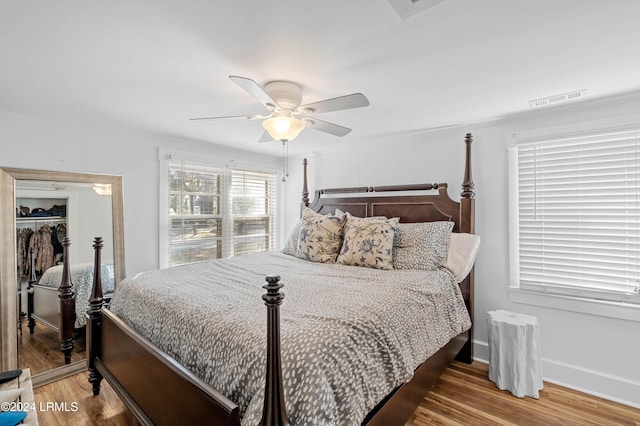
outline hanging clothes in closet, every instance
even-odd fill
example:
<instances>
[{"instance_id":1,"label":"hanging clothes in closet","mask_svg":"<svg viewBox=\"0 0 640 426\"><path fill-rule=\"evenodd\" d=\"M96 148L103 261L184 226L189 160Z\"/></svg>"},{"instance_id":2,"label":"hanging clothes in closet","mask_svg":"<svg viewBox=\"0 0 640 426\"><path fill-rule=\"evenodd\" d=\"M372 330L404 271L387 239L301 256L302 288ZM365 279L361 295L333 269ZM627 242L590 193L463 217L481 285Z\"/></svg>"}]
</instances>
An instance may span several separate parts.
<instances>
[{"instance_id":1,"label":"hanging clothes in closet","mask_svg":"<svg viewBox=\"0 0 640 426\"><path fill-rule=\"evenodd\" d=\"M50 226L45 224L38 229L38 231L33 233L30 239L29 246L29 252L33 247L33 254L35 261L35 271L37 275L41 275L43 273L54 264L54 247L52 241L52 230Z\"/></svg>"},{"instance_id":2,"label":"hanging clothes in closet","mask_svg":"<svg viewBox=\"0 0 640 426\"><path fill-rule=\"evenodd\" d=\"M18 276L23 280L28 278L30 270L30 266L29 249L30 239L34 232L31 228L18 228L16 233L17 237L17 262Z\"/></svg>"}]
</instances>

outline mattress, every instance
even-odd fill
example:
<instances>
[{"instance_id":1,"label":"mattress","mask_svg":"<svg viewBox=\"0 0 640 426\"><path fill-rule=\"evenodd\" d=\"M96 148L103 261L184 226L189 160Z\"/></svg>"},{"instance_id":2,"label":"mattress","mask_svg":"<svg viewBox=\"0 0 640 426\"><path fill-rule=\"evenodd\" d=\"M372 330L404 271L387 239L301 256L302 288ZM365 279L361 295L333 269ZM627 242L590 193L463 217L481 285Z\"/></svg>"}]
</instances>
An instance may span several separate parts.
<instances>
[{"instance_id":1,"label":"mattress","mask_svg":"<svg viewBox=\"0 0 640 426\"><path fill-rule=\"evenodd\" d=\"M283 377L287 411L293 425L357 425L391 391L411 378L417 367L454 337L470 328L471 322L458 286L450 272L444 269L436 271L396 270L385 271L361 267L308 262L276 251L150 271L126 279L116 287L110 309L145 337L239 406L243 425L259 424L263 405L266 355L266 308L261 300L265 275L277 273L284 284L285 298L281 307L281 333Z\"/></svg>"},{"instance_id":2,"label":"mattress","mask_svg":"<svg viewBox=\"0 0 640 426\"><path fill-rule=\"evenodd\" d=\"M75 328L80 328L85 325L86 321L85 315L89 307L89 300L91 293L93 283L94 267L93 263L81 263L70 265L70 278L75 296L76 319L75 324ZM38 282L39 285L50 287L59 288L62 280L63 265L57 265L47 269ZM112 263L102 264L101 273L103 292L104 295L110 295L114 290L114 267Z\"/></svg>"}]
</instances>

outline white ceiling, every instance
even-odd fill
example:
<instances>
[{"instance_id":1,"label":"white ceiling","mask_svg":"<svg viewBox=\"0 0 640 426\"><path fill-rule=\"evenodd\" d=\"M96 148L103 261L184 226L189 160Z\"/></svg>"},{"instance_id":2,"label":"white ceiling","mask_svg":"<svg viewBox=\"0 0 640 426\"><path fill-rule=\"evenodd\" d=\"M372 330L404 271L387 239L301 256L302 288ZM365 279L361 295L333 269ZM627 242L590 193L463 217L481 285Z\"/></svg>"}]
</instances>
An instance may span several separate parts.
<instances>
[{"instance_id":1,"label":"white ceiling","mask_svg":"<svg viewBox=\"0 0 640 426\"><path fill-rule=\"evenodd\" d=\"M264 107L226 77L234 74L251 78L262 84L274 80L290 80L303 86L303 104L360 91L370 99L370 107L322 114L318 118L353 128L353 132L342 139L308 129L290 145L291 153L307 152L441 127L486 121L529 110L529 100L587 88L586 100L640 89L640 0L447 0L403 21L386 0L115 0L109 1L63 0L5 0L0 12L0 109L61 120L95 120L163 135L210 142L276 155L282 151L277 142L258 144L262 131L259 121L189 121L189 117L261 114Z\"/></svg>"}]
</instances>

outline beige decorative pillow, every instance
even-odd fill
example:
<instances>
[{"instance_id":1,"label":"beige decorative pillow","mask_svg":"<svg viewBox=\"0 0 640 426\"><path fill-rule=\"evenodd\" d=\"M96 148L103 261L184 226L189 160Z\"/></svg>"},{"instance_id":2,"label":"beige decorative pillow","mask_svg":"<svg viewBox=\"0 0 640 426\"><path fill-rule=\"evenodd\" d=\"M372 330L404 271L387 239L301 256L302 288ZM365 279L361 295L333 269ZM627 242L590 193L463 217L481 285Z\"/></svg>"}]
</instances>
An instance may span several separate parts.
<instances>
[{"instance_id":1,"label":"beige decorative pillow","mask_svg":"<svg viewBox=\"0 0 640 426\"><path fill-rule=\"evenodd\" d=\"M449 247L449 243L454 223L450 221L435 221L437 222L414 223L404 223L398 224L395 235L395 239L393 249L393 268L399 269L436 270L445 264L447 257Z\"/></svg>"},{"instance_id":2,"label":"beige decorative pillow","mask_svg":"<svg viewBox=\"0 0 640 426\"><path fill-rule=\"evenodd\" d=\"M344 242L340 254L337 259L337 263L348 265L369 267L379 269L392 269L392 251L394 236L394 229L398 223L398 218L387 219L377 218L359 218L347 213L344 228Z\"/></svg>"},{"instance_id":3,"label":"beige decorative pillow","mask_svg":"<svg viewBox=\"0 0 640 426\"><path fill-rule=\"evenodd\" d=\"M342 230L345 218L345 215L341 212L334 214L321 215L306 207L304 207L298 239L297 257L314 262L327 263L335 263L342 244Z\"/></svg>"}]
</instances>

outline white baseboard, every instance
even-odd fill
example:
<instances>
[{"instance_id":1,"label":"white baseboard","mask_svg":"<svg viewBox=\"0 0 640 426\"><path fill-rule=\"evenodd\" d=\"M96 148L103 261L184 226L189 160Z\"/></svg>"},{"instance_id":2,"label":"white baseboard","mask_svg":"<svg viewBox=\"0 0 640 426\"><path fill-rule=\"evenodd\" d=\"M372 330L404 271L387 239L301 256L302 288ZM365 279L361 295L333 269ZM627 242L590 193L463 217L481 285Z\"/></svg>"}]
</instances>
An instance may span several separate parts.
<instances>
[{"instance_id":1,"label":"white baseboard","mask_svg":"<svg viewBox=\"0 0 640 426\"><path fill-rule=\"evenodd\" d=\"M543 377L544 381L589 394L636 408L640 408L640 382L589 369L584 368L549 359L542 358ZM474 360L487 364L489 359L489 350L487 342L474 340Z\"/></svg>"}]
</instances>

